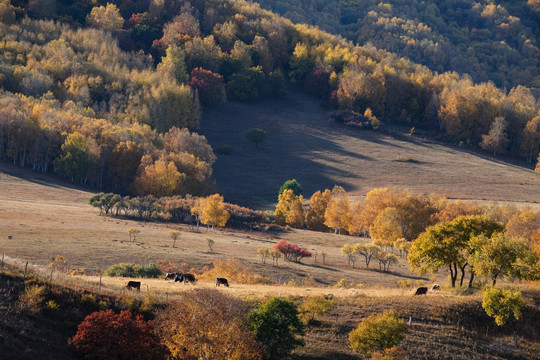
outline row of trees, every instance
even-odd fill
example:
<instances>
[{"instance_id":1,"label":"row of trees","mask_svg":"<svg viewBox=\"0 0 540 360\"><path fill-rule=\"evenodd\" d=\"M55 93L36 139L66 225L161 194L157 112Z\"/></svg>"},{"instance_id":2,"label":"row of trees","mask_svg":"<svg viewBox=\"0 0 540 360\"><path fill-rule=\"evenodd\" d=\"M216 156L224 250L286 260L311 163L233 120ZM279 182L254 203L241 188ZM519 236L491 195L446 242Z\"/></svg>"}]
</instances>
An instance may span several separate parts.
<instances>
[{"instance_id":1,"label":"row of trees","mask_svg":"<svg viewBox=\"0 0 540 360\"><path fill-rule=\"evenodd\" d=\"M444 266L450 270L452 286L455 286L461 272L460 285L462 285L468 268L471 274L469 282L471 287L475 275L488 276L494 283L502 276L510 278L537 278L540 274L540 214L529 208L519 209L508 205L496 206L481 206L473 202L450 201L434 196L415 195L403 190L384 188L376 188L369 192L364 200L351 206L348 196L342 188L336 187L331 191L317 192L312 196L307 214L304 209L302 196L297 194L301 192L300 185L291 181L282 187L275 213L275 219L278 224L302 228L305 223L309 230L347 232L353 235L370 235L374 244L346 244L341 250L347 257L348 264L353 266L358 256L364 257L367 268L372 257L378 259L382 271L387 271L390 265L398 261L393 252L394 248L407 255L413 269L422 272L434 272Z\"/></svg>"},{"instance_id":2,"label":"row of trees","mask_svg":"<svg viewBox=\"0 0 540 360\"><path fill-rule=\"evenodd\" d=\"M521 209L511 205L499 205L495 204L481 205L473 201L454 201L435 195L417 195L405 190L394 188L376 188L368 192L364 198L352 204L348 195L342 187L337 186L332 190L316 191L310 199L309 206L306 212L303 199L298 190L284 188L279 196L275 211L275 220L277 224L319 231L333 231L337 233L347 233L353 235L370 235L376 245L398 247L403 240L410 241L414 240L431 225L451 221L459 216L476 215L484 215L491 220L502 224L510 236L523 238L532 243L540 236L540 214L529 208ZM300 184L294 184L295 188Z\"/></svg>"},{"instance_id":3,"label":"row of trees","mask_svg":"<svg viewBox=\"0 0 540 360\"><path fill-rule=\"evenodd\" d=\"M497 279L503 276L512 279L535 279L540 278L540 254L534 251L534 246L538 244L537 238L530 241L523 237L514 237L503 225L484 216L461 216L451 221L443 222L429 228L412 243L409 252L408 260L412 268L420 272L434 272L444 266L449 268L452 286L456 286L459 270L461 274L459 286L462 286L467 267L470 272L469 286L471 288L475 275L486 276L490 277L495 286Z\"/></svg>"},{"instance_id":4,"label":"row of trees","mask_svg":"<svg viewBox=\"0 0 540 360\"><path fill-rule=\"evenodd\" d=\"M367 270L372 259L378 260L379 266L379 270L386 272L389 271L390 266L398 262L398 257L386 248L378 246L374 244L362 244L359 243L355 244L345 244L341 249L342 253L347 256L347 265L354 267L358 257L363 257L365 264ZM404 242L404 245L409 243Z\"/></svg>"},{"instance_id":5,"label":"row of trees","mask_svg":"<svg viewBox=\"0 0 540 360\"><path fill-rule=\"evenodd\" d=\"M152 196L138 197L121 196L113 193L99 193L89 198L89 204L100 209L101 214L113 216L121 216L145 220L154 220L169 221L179 223L198 224L199 222L210 227L227 225L231 227L244 228L253 228L269 222L266 216L260 212L225 202L222 196L218 194L214 194L207 197L165 197L157 198Z\"/></svg>"}]
</instances>

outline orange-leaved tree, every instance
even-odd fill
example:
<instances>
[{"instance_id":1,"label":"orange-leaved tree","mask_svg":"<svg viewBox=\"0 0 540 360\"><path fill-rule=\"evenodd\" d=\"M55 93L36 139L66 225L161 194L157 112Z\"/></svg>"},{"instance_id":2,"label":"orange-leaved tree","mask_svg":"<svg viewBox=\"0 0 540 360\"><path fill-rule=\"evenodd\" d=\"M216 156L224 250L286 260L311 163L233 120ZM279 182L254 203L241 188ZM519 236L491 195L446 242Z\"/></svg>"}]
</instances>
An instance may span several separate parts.
<instances>
[{"instance_id":1,"label":"orange-leaved tree","mask_svg":"<svg viewBox=\"0 0 540 360\"><path fill-rule=\"evenodd\" d=\"M243 320L248 310L246 304L240 300L224 295L217 290L201 289L195 292L186 292L181 295L180 301L172 304L158 314L156 320L156 326L161 337L170 351L173 358L193 360L202 359L227 360L252 360L262 359L262 351L260 346L244 324Z\"/></svg>"},{"instance_id":2,"label":"orange-leaved tree","mask_svg":"<svg viewBox=\"0 0 540 360\"><path fill-rule=\"evenodd\" d=\"M78 326L78 330L75 336L69 340L69 344L74 346L86 359L117 360L158 360L165 359L168 354L167 348L161 343L159 338L154 332L153 324L143 320L141 314L134 318L128 309L117 314L110 310L95 312L86 317L84 321Z\"/></svg>"}]
</instances>

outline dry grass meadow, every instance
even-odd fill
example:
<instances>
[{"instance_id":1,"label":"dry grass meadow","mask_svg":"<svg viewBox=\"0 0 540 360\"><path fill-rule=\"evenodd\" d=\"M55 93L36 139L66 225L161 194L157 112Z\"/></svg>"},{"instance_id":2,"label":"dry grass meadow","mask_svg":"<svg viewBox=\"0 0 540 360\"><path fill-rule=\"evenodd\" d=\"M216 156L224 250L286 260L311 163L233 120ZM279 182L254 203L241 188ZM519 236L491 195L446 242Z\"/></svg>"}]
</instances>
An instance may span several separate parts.
<instances>
[{"instance_id":1,"label":"dry grass meadow","mask_svg":"<svg viewBox=\"0 0 540 360\"><path fill-rule=\"evenodd\" d=\"M293 280L297 283L319 286L331 286L343 278L359 287L395 287L397 280L423 280L410 272L404 260L392 268L390 274L377 271L377 264L373 262L367 271L359 260L355 269L346 266L346 260L339 250L345 243L366 242L371 240L340 235L319 233L302 230L293 230L275 234L269 234L223 229L211 231L203 227L199 231L184 225L132 221L101 216L98 210L88 205L88 199L92 194L86 191L56 183L50 177L2 164L0 176L0 254L19 259L41 266L47 266L56 255L64 256L70 269L84 269L88 275L96 274L113 264L124 262L129 263L146 264L164 261L178 264L185 262L198 269L217 259L240 258L248 262L254 271L267 277L276 283L282 284ZM304 259L301 264L282 261L274 267L270 258L264 265L256 251L260 246L269 248L281 238L292 241L313 251L328 253L324 265L321 256ZM168 233L173 229L182 231L174 249ZM128 229L134 227L141 231L135 241L129 241ZM206 238L212 238L215 242L214 250L210 253Z\"/></svg>"}]
</instances>

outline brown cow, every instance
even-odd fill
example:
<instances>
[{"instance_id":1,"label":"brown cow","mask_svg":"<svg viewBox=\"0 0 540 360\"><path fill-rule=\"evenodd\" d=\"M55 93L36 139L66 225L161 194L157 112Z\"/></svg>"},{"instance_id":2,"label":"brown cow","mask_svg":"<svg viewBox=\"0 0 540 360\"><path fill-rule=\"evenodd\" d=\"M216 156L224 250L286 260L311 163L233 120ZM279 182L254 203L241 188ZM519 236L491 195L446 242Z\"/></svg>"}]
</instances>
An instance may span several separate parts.
<instances>
[{"instance_id":1,"label":"brown cow","mask_svg":"<svg viewBox=\"0 0 540 360\"><path fill-rule=\"evenodd\" d=\"M428 288L426 287L419 287L416 291L415 295L427 295Z\"/></svg>"},{"instance_id":2,"label":"brown cow","mask_svg":"<svg viewBox=\"0 0 540 360\"><path fill-rule=\"evenodd\" d=\"M127 290L136 289L140 292L141 282L137 281L129 281L127 285L126 286Z\"/></svg>"}]
</instances>

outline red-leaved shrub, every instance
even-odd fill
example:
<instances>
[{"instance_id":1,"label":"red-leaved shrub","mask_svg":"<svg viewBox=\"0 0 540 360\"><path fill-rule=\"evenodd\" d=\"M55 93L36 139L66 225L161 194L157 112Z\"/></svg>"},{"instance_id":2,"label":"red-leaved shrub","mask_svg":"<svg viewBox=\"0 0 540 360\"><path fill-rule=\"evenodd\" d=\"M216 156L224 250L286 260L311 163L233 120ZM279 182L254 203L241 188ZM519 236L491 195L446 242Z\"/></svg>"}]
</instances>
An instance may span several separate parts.
<instances>
[{"instance_id":1,"label":"red-leaved shrub","mask_svg":"<svg viewBox=\"0 0 540 360\"><path fill-rule=\"evenodd\" d=\"M299 248L296 244L287 242L286 240L279 240L274 246L273 248L278 251L282 253L287 260L292 261L299 263L303 257L311 257L312 253L305 248Z\"/></svg>"},{"instance_id":2,"label":"red-leaved shrub","mask_svg":"<svg viewBox=\"0 0 540 360\"><path fill-rule=\"evenodd\" d=\"M73 346L83 355L84 359L117 360L161 360L166 358L168 350L160 341L159 337L155 333L152 323L144 321L140 315L134 319L129 310L123 311L119 314L115 314L111 309L92 313L78 326L78 330L75 336L69 340L69 344Z\"/></svg>"}]
</instances>

